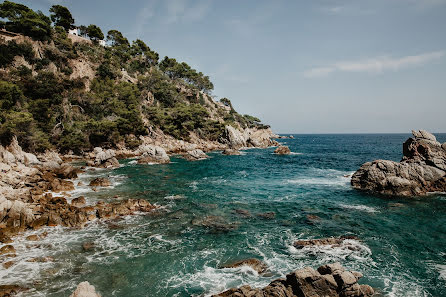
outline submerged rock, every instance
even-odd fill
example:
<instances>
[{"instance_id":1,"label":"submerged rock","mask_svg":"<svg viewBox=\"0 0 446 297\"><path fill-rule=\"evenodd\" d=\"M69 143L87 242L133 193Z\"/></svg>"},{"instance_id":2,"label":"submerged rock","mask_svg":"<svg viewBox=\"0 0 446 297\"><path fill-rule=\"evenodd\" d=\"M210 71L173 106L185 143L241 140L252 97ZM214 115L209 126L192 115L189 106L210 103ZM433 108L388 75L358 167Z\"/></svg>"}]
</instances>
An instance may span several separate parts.
<instances>
[{"instance_id":1,"label":"submerged rock","mask_svg":"<svg viewBox=\"0 0 446 297\"><path fill-rule=\"evenodd\" d=\"M111 186L111 183L109 179L108 178L100 177L92 180L89 184L89 186L96 187L106 187Z\"/></svg>"},{"instance_id":2,"label":"submerged rock","mask_svg":"<svg viewBox=\"0 0 446 297\"><path fill-rule=\"evenodd\" d=\"M264 219L274 219L276 215L275 212L265 212L263 213L258 213L257 216Z\"/></svg>"},{"instance_id":3,"label":"submerged rock","mask_svg":"<svg viewBox=\"0 0 446 297\"><path fill-rule=\"evenodd\" d=\"M102 297L96 291L94 286L90 285L88 281L84 281L79 284L76 289L70 296L71 297Z\"/></svg>"},{"instance_id":4,"label":"submerged rock","mask_svg":"<svg viewBox=\"0 0 446 297\"><path fill-rule=\"evenodd\" d=\"M250 267L258 273L260 274L264 273L267 269L267 265L260 260L255 258L248 258L250 259L246 259L227 264L221 266L221 268L236 268L244 266L248 266Z\"/></svg>"},{"instance_id":5,"label":"submerged rock","mask_svg":"<svg viewBox=\"0 0 446 297\"><path fill-rule=\"evenodd\" d=\"M28 288L22 287L18 285L0 285L0 296L5 297L14 296L20 293L28 290Z\"/></svg>"},{"instance_id":6,"label":"submerged rock","mask_svg":"<svg viewBox=\"0 0 446 297\"><path fill-rule=\"evenodd\" d=\"M310 267L297 270L287 275L285 279L278 279L272 282L267 286L261 289L252 288L246 285L239 288L230 289L222 293L212 296L217 297L252 297L256 296L269 297L347 297L368 297L374 294L374 289L367 285L360 285L356 282L362 277L362 273L351 271L347 271L338 263L326 265L319 267L317 271Z\"/></svg>"},{"instance_id":7,"label":"submerged rock","mask_svg":"<svg viewBox=\"0 0 446 297\"><path fill-rule=\"evenodd\" d=\"M238 228L238 223L228 222L222 217L218 216L208 216L206 217L192 220L192 225L198 226L202 226L212 231L217 233L220 232L228 232L234 230Z\"/></svg>"},{"instance_id":8,"label":"submerged rock","mask_svg":"<svg viewBox=\"0 0 446 297\"><path fill-rule=\"evenodd\" d=\"M425 195L430 192L446 192L446 149L436 140L435 136L424 130L412 131L413 137L408 139L403 145L403 157L401 161L397 162L385 160L377 160L363 164L353 175L351 179L351 183L354 188L378 193L387 195L410 196L416 196Z\"/></svg>"},{"instance_id":9,"label":"submerged rock","mask_svg":"<svg viewBox=\"0 0 446 297\"><path fill-rule=\"evenodd\" d=\"M291 152L288 146L284 146L282 145L278 147L277 147L274 152L275 154L282 155L289 155Z\"/></svg>"}]
</instances>

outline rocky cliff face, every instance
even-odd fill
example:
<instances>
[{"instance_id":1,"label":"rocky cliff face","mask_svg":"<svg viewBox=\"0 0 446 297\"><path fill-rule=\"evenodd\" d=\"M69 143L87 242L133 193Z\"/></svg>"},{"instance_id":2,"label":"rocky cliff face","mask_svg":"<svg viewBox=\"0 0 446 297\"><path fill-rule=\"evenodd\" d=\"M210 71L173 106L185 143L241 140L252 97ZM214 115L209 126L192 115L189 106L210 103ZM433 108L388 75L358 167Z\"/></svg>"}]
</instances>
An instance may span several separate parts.
<instances>
[{"instance_id":1,"label":"rocky cliff face","mask_svg":"<svg viewBox=\"0 0 446 297\"><path fill-rule=\"evenodd\" d=\"M260 289L251 288L250 286L245 286L235 289L230 289L213 297L249 297L253 296L272 297L334 297L342 296L357 297L365 297L374 295L374 291L369 285L361 285L356 282L362 277L361 273L354 271L346 271L339 263L335 263L322 266L315 270L311 267L307 267L303 269L297 270L287 275L285 279L279 279L274 281L264 288Z\"/></svg>"},{"instance_id":2,"label":"rocky cliff face","mask_svg":"<svg viewBox=\"0 0 446 297\"><path fill-rule=\"evenodd\" d=\"M367 190L378 193L388 195L411 196L418 196L425 195L430 192L446 192L446 143L441 144L437 141L435 136L428 132L423 130L412 131L413 137L409 138L403 145L403 157L401 161L397 162L385 160L377 160L363 164L352 176L351 183L354 188L362 190Z\"/></svg>"}]
</instances>

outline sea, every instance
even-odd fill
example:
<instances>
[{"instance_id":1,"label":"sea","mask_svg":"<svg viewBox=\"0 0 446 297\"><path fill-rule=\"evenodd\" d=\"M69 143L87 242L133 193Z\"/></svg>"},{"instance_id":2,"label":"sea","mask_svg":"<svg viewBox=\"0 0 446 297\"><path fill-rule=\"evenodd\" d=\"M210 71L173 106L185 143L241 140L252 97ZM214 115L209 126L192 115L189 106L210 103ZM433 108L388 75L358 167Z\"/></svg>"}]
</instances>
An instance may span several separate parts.
<instances>
[{"instance_id":1,"label":"sea","mask_svg":"<svg viewBox=\"0 0 446 297\"><path fill-rule=\"evenodd\" d=\"M67 200L84 195L89 205L101 200L110 202L128 199L145 199L160 207L157 211L106 222L94 222L82 229L55 227L29 232L13 241L18 256L11 259L15 264L8 269L0 268L0 285L15 284L28 288L21 296L69 296L80 282L87 281L103 296L209 296L227 289L247 284L253 287L263 287L293 271L308 266L315 268L328 263L339 262L350 270L360 271L364 276L359 283L371 285L382 296L446 296L446 196L440 193L421 197L400 198L376 195L355 190L350 186L350 176L365 162L377 159L402 160L402 143L411 135L407 134L331 134L327 135L293 135L295 139L278 139L281 144L290 146L291 155L274 155L274 148L242 150L241 156L225 156L218 152L209 153L209 159L193 162L174 156L170 164L158 165L140 165L134 159L120 160L121 167L114 169L89 169L77 179L87 185L95 177L108 177L113 185L95 192L89 186L78 186ZM345 236L355 236L336 246L308 246L298 250L292 244L297 240ZM248 258L257 258L268 266L267 273L259 274L250 267L222 268L228 264ZM48 233L45 238L36 242L26 241L26 235ZM446 134L436 134L440 142L446 142ZM82 248L88 242L90 249Z\"/></svg>"}]
</instances>

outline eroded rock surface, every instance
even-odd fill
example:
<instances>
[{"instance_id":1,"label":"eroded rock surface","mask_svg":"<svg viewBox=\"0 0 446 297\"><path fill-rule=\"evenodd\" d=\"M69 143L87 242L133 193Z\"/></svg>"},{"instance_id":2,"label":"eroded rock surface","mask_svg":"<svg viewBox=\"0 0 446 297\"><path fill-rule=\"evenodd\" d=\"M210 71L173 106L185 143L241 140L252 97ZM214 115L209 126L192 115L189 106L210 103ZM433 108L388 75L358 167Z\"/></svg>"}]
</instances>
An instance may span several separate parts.
<instances>
[{"instance_id":1,"label":"eroded rock surface","mask_svg":"<svg viewBox=\"0 0 446 297\"><path fill-rule=\"evenodd\" d=\"M409 138L403 145L403 157L401 161L397 162L386 160L377 160L363 164L358 171L354 173L351 179L351 183L354 188L378 193L387 195L410 196L420 196L425 195L430 192L446 192L446 147L445 143L441 144L437 141L435 136L424 130L412 131L413 137Z\"/></svg>"},{"instance_id":2,"label":"eroded rock surface","mask_svg":"<svg viewBox=\"0 0 446 297\"><path fill-rule=\"evenodd\" d=\"M69 296L71 297L102 297L96 291L94 286L90 285L89 282L85 281L86 282L81 282L77 287L75 291Z\"/></svg>"},{"instance_id":3,"label":"eroded rock surface","mask_svg":"<svg viewBox=\"0 0 446 297\"><path fill-rule=\"evenodd\" d=\"M288 146L284 146L282 145L278 147L277 147L275 151L274 152L275 154L282 155L289 155L291 152Z\"/></svg>"},{"instance_id":4,"label":"eroded rock surface","mask_svg":"<svg viewBox=\"0 0 446 297\"><path fill-rule=\"evenodd\" d=\"M365 297L372 296L374 292L373 288L367 285L362 285L358 284L358 280L363 276L358 272L345 270L339 263L335 263L322 266L316 270L310 267L297 270L287 275L285 279L279 279L272 282L267 286L261 289L251 287L246 285L239 288L230 289L220 294L214 295L214 297L300 297Z\"/></svg>"}]
</instances>

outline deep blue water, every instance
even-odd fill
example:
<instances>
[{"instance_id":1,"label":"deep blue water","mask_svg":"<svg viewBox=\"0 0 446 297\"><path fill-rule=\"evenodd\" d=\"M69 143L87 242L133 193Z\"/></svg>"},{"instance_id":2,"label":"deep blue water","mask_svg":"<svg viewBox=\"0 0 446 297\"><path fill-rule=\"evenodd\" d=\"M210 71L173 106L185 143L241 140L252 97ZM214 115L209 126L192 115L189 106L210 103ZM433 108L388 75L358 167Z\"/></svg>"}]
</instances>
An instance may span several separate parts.
<instances>
[{"instance_id":1,"label":"deep blue water","mask_svg":"<svg viewBox=\"0 0 446 297\"><path fill-rule=\"evenodd\" d=\"M26 242L17 242L17 249L25 251L19 260L26 261L26 256L52 256L54 261L33 266L23 263L12 269L2 282L16 280L35 288L29 294L48 296L68 296L79 281L88 280L104 296L202 296L244 284L263 286L295 269L338 261L348 268L360 271L365 275L361 282L370 284L385 296L446 296L446 196L436 195L420 198L391 198L359 192L350 187L348 175L354 172L362 163L376 159L400 160L402 156L402 143L411 135L405 134L368 135L295 135L295 139L281 139L295 154L284 156L273 155L274 148L245 150L243 156L224 156L217 152L210 154L211 159L195 162L188 162L180 158L173 158L173 163L166 165L138 165L126 159L120 169L91 172L80 178L87 182L95 176L110 176L115 184L114 188L93 192L84 187L73 193L73 197L84 195L91 204L102 198L108 201L129 198L143 198L162 207L160 211L150 215L130 217L110 224L96 223L82 230L50 229L50 235L37 247L26 248ZM299 250L291 246L296 239L307 239L355 234L360 240L351 240L338 247L310 247ZM251 257L259 258L269 266L267 275L258 275L248 268L220 269L220 265ZM226 232L200 226L198 222L209 216L233 226L234 230ZM94 251L82 251L82 242L93 241L96 247ZM274 211L275 218L265 219L257 214ZM436 136L442 142L446 141L446 133ZM249 211L249 216L240 215L237 210ZM33 279L23 279L24 270Z\"/></svg>"}]
</instances>

